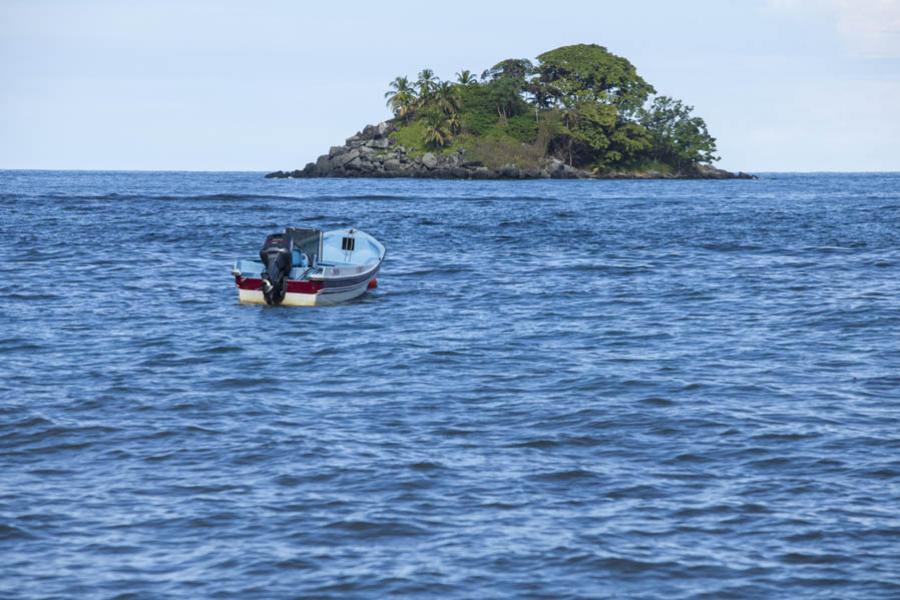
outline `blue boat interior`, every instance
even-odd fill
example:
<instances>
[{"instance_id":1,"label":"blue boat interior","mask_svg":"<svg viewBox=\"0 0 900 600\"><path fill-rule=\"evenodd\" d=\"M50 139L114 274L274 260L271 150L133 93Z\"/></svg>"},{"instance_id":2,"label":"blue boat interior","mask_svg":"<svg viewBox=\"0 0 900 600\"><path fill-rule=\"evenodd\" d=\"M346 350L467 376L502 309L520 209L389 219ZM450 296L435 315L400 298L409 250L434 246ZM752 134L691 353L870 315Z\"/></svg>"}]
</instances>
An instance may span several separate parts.
<instances>
[{"instance_id":1,"label":"blue boat interior","mask_svg":"<svg viewBox=\"0 0 900 600\"><path fill-rule=\"evenodd\" d=\"M292 251L292 267L287 277L294 280L301 280L315 273L329 275L335 268L340 269L346 267L365 267L377 264L382 259L383 247L367 235L353 230L340 230L323 233L317 230L287 228L294 238L294 247ZM234 262L233 271L246 277L257 278L266 270L261 260L241 259ZM321 256L316 256L316 251L321 252Z\"/></svg>"}]
</instances>

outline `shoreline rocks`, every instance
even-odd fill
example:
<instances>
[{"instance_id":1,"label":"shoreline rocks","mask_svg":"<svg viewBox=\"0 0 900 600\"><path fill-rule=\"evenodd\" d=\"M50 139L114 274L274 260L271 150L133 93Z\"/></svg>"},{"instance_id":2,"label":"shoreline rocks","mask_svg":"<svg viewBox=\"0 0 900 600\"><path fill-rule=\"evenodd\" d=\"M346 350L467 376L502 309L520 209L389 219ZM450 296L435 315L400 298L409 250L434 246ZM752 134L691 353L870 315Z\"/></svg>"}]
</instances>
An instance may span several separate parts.
<instances>
[{"instance_id":1,"label":"shoreline rocks","mask_svg":"<svg viewBox=\"0 0 900 600\"><path fill-rule=\"evenodd\" d=\"M733 173L708 165L701 165L689 173L665 174L653 171L639 172L614 172L594 173L572 167L555 158L544 158L536 168L521 168L510 163L494 170L477 161L467 159L464 150L448 153L427 152L416 157L389 137L395 128L389 121L375 125L368 125L361 131L347 139L345 145L331 147L328 153L309 163L301 170L272 172L265 175L268 179L337 177L356 178L405 178L502 180L523 179L757 179L752 175L743 172Z\"/></svg>"}]
</instances>

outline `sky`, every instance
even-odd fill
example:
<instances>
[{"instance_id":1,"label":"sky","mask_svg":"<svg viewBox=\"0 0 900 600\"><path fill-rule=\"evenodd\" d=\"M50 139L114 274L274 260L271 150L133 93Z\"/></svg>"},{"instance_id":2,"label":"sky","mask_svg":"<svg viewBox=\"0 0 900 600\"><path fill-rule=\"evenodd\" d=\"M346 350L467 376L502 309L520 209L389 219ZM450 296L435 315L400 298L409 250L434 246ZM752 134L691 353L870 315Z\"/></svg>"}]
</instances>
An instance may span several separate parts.
<instances>
[{"instance_id":1,"label":"sky","mask_svg":"<svg viewBox=\"0 0 900 600\"><path fill-rule=\"evenodd\" d=\"M597 43L630 60L659 93L681 98L703 118L718 141L721 168L750 171L900 171L900 0L593 0L582 2L494 2L458 0L448 3L399 0L388 2L333 2L194 0L0 0L0 169L247 170L297 169L368 124L390 118L383 95L394 76L416 74L423 66L450 80L462 68L478 73L505 58L532 58L547 50L572 43Z\"/></svg>"}]
</instances>

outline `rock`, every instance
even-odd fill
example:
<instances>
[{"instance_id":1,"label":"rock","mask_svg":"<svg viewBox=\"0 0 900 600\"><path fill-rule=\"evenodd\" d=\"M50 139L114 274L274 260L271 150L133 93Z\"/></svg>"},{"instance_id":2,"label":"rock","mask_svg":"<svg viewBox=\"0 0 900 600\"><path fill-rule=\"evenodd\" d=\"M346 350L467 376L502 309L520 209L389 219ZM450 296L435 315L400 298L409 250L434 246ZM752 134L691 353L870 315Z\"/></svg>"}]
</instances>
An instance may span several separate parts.
<instances>
[{"instance_id":1,"label":"rock","mask_svg":"<svg viewBox=\"0 0 900 600\"><path fill-rule=\"evenodd\" d=\"M457 153L452 153L444 157L444 161L448 166L452 167L456 167L460 165L462 161L461 156Z\"/></svg>"},{"instance_id":2,"label":"rock","mask_svg":"<svg viewBox=\"0 0 900 600\"><path fill-rule=\"evenodd\" d=\"M392 125L387 122L381 122L376 126L375 131L375 138L382 138L386 136L393 131Z\"/></svg>"},{"instance_id":3,"label":"rock","mask_svg":"<svg viewBox=\"0 0 900 600\"><path fill-rule=\"evenodd\" d=\"M565 164L563 164L561 169L555 172L558 174L558 178L567 179L575 179L580 178L587 177L589 174L581 170Z\"/></svg>"},{"instance_id":4,"label":"rock","mask_svg":"<svg viewBox=\"0 0 900 600\"><path fill-rule=\"evenodd\" d=\"M321 174L324 175L331 171L332 167L331 161L328 155L322 155L317 159L316 164L316 171Z\"/></svg>"},{"instance_id":5,"label":"rock","mask_svg":"<svg viewBox=\"0 0 900 600\"><path fill-rule=\"evenodd\" d=\"M757 179L756 176L742 172L734 173L709 165L698 165L693 171L686 173L680 173L679 175L684 178L713 179Z\"/></svg>"},{"instance_id":6,"label":"rock","mask_svg":"<svg viewBox=\"0 0 900 600\"><path fill-rule=\"evenodd\" d=\"M463 148L456 152L439 154L427 151L421 158L413 158L407 149L388 137L396 129L392 120L373 125L368 125L346 140L346 145L330 147L328 154L318 157L315 163L308 163L302 170L270 172L264 176L269 179L321 177L406 177L468 179L529 179L544 178L567 179L585 178L602 179L757 179L754 175L742 172L734 173L709 165L699 165L671 174L654 170L640 171L589 171L572 167L556 157L546 157L533 167L520 167L513 164L507 164L496 170L488 168L474 157L468 155Z\"/></svg>"},{"instance_id":7,"label":"rock","mask_svg":"<svg viewBox=\"0 0 900 600\"><path fill-rule=\"evenodd\" d=\"M437 158L434 154L429 152L424 154L421 160L422 164L429 169L433 169L437 166L438 162Z\"/></svg>"},{"instance_id":8,"label":"rock","mask_svg":"<svg viewBox=\"0 0 900 600\"><path fill-rule=\"evenodd\" d=\"M547 169L551 174L563 171L567 165L560 160L555 158L551 158L547 163Z\"/></svg>"},{"instance_id":9,"label":"rock","mask_svg":"<svg viewBox=\"0 0 900 600\"><path fill-rule=\"evenodd\" d=\"M353 149L348 152L339 155L333 158L332 161L335 167L340 167L350 162L360 156L360 151L357 149Z\"/></svg>"},{"instance_id":10,"label":"rock","mask_svg":"<svg viewBox=\"0 0 900 600\"><path fill-rule=\"evenodd\" d=\"M395 129L390 122L382 122L375 125L367 125L359 132L347 140L348 145L358 142L363 142L375 139L379 139L385 137Z\"/></svg>"},{"instance_id":11,"label":"rock","mask_svg":"<svg viewBox=\"0 0 900 600\"><path fill-rule=\"evenodd\" d=\"M503 178L516 179L520 178L521 174L519 169L515 165L507 164L502 167L498 170L498 174Z\"/></svg>"}]
</instances>

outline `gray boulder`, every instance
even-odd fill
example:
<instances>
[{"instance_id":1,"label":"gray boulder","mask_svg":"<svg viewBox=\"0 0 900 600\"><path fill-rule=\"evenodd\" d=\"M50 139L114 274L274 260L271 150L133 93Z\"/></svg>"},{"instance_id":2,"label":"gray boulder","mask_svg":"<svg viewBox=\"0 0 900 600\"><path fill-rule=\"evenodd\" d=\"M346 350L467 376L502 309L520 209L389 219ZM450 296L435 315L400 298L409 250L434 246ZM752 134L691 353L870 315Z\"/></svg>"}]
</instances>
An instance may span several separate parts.
<instances>
[{"instance_id":1,"label":"gray boulder","mask_svg":"<svg viewBox=\"0 0 900 600\"><path fill-rule=\"evenodd\" d=\"M337 156L332 159L335 166L338 167L342 166L346 164L360 156L360 151L357 149L353 149L348 152L341 154Z\"/></svg>"},{"instance_id":2,"label":"gray boulder","mask_svg":"<svg viewBox=\"0 0 900 600\"><path fill-rule=\"evenodd\" d=\"M327 175L332 169L332 165L330 160L327 155L321 155L317 160L315 164L316 172L322 175Z\"/></svg>"},{"instance_id":3,"label":"gray boulder","mask_svg":"<svg viewBox=\"0 0 900 600\"><path fill-rule=\"evenodd\" d=\"M564 162L556 158L552 158L547 161L546 168L549 173L553 174L560 173L564 170L566 166Z\"/></svg>"},{"instance_id":4,"label":"gray boulder","mask_svg":"<svg viewBox=\"0 0 900 600\"><path fill-rule=\"evenodd\" d=\"M375 126L375 138L382 138L388 135L393 129L393 128L389 123L385 122L381 122Z\"/></svg>"},{"instance_id":5,"label":"gray boulder","mask_svg":"<svg viewBox=\"0 0 900 600\"><path fill-rule=\"evenodd\" d=\"M507 164L500 168L498 174L502 177L512 179L516 179L520 178L521 174L520 170L516 166L511 164Z\"/></svg>"},{"instance_id":6,"label":"gray boulder","mask_svg":"<svg viewBox=\"0 0 900 600\"><path fill-rule=\"evenodd\" d=\"M434 169L438 164L438 159L434 154L429 152L424 154L421 161L424 166L429 169Z\"/></svg>"}]
</instances>

